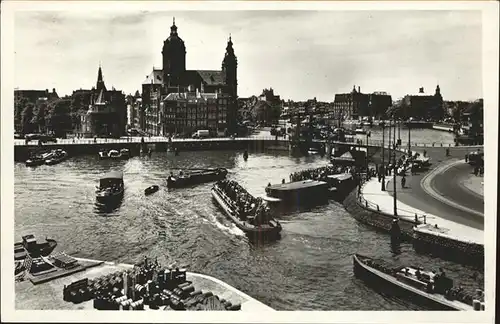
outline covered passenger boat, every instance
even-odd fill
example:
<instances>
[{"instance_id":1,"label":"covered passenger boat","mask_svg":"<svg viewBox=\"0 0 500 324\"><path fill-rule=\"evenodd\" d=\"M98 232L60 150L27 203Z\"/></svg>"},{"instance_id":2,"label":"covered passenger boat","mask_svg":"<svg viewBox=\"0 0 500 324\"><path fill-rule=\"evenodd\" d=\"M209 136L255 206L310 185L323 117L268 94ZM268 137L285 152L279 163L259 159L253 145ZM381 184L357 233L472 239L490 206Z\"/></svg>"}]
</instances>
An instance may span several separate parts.
<instances>
[{"instance_id":1,"label":"covered passenger boat","mask_svg":"<svg viewBox=\"0 0 500 324\"><path fill-rule=\"evenodd\" d=\"M190 170L187 172L180 171L178 175L173 175L173 173L168 177L167 182L167 188L179 188L203 183L225 179L228 173L228 170L224 168L217 168L215 169L210 169Z\"/></svg>"},{"instance_id":2,"label":"covered passenger boat","mask_svg":"<svg viewBox=\"0 0 500 324\"><path fill-rule=\"evenodd\" d=\"M274 238L278 236L282 229L281 224L271 216L270 210L265 204L262 199L256 198L251 195L235 181L222 180L217 182L211 190L213 198L231 221L241 230L246 233L249 237L254 239L269 238Z\"/></svg>"},{"instance_id":3,"label":"covered passenger boat","mask_svg":"<svg viewBox=\"0 0 500 324\"><path fill-rule=\"evenodd\" d=\"M123 173L119 171L110 172L101 178L97 187L96 194L96 198L98 202L103 204L108 203L119 201L123 196L124 192L124 188Z\"/></svg>"},{"instance_id":4,"label":"covered passenger boat","mask_svg":"<svg viewBox=\"0 0 500 324\"><path fill-rule=\"evenodd\" d=\"M339 173L341 174L329 175L326 177L326 181L329 185L329 189L331 197L335 199L341 200L345 198L356 186L357 182L353 175L349 173Z\"/></svg>"},{"instance_id":5,"label":"covered passenger boat","mask_svg":"<svg viewBox=\"0 0 500 324\"><path fill-rule=\"evenodd\" d=\"M328 183L323 181L311 180L303 180L301 181L297 181L286 183L272 185L268 185L265 189L266 194L271 198L279 199L282 206L283 205L301 207L308 207L327 201L329 196L328 187Z\"/></svg>"},{"instance_id":6,"label":"covered passenger boat","mask_svg":"<svg viewBox=\"0 0 500 324\"><path fill-rule=\"evenodd\" d=\"M430 308L440 310L460 310L465 311L480 310L484 310L484 294L480 289L476 293L476 297L461 290L453 287L453 280L447 277L443 271L439 274L426 271L419 267L404 266L394 267L383 261L358 254L354 254L353 258L354 272L357 277L386 293L390 293L396 296L410 299L413 302L424 305Z\"/></svg>"}]
</instances>

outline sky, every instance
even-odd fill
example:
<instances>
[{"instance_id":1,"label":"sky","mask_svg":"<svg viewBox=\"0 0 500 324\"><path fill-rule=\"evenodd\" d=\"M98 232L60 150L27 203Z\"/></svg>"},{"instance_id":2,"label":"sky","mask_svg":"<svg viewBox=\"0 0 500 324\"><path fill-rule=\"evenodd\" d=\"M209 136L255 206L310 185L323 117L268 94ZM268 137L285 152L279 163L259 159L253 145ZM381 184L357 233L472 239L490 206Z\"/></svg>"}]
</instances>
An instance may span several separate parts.
<instances>
[{"instance_id":1,"label":"sky","mask_svg":"<svg viewBox=\"0 0 500 324\"><path fill-rule=\"evenodd\" d=\"M482 16L480 11L282 11L128 11L124 12L98 11L30 11L16 12L14 22L15 86L20 89L56 89L59 95L71 94L74 89L90 89L96 82L98 66L101 64L106 85L123 91L127 94L141 91L141 84L154 67L161 68L161 53L163 42L169 35L173 16L186 46L186 69L220 70L229 34L231 34L238 61L238 93L240 97L259 95L264 88L272 87L283 99L304 100L315 97L322 101L332 101L335 93L349 92L355 85L365 92L386 91L396 99L416 92L423 86L426 93L433 93L439 83L444 100L472 100L482 97Z\"/></svg>"}]
</instances>

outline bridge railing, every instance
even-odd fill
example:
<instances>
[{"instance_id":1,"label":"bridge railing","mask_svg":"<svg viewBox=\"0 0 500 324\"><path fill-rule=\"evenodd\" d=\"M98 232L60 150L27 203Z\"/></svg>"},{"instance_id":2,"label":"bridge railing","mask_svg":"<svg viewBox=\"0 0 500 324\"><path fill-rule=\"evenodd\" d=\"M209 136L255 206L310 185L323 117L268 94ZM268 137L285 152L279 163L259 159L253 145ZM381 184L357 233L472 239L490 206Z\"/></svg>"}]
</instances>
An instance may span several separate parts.
<instances>
[{"instance_id":1,"label":"bridge railing","mask_svg":"<svg viewBox=\"0 0 500 324\"><path fill-rule=\"evenodd\" d=\"M49 142L42 144L45 146L55 145L88 144L112 144L141 143L142 139L141 137L125 137L121 138L76 138L62 139L58 138L56 142ZM173 138L172 143L181 142L206 142L229 141L253 141L257 140L268 141L288 141L290 137L262 136L252 136L248 137L237 137L233 138L229 137L219 137L195 139L191 138ZM418 143L412 142L410 147L451 147L455 145L449 143ZM155 136L157 137L144 137L144 143L165 143L170 142L168 138ZM38 140L29 141L27 145L24 139L14 139L14 146L34 146L38 145ZM345 142L333 141L331 143L350 143L362 146L367 144L361 140L359 141L354 138L348 138ZM382 146L382 140L369 140L368 145L372 147L375 146ZM314 139L313 142L320 142L325 143L330 142L329 140L319 139ZM408 143L402 143L401 148L407 147ZM385 142L385 147L388 148L389 146L387 142Z\"/></svg>"}]
</instances>

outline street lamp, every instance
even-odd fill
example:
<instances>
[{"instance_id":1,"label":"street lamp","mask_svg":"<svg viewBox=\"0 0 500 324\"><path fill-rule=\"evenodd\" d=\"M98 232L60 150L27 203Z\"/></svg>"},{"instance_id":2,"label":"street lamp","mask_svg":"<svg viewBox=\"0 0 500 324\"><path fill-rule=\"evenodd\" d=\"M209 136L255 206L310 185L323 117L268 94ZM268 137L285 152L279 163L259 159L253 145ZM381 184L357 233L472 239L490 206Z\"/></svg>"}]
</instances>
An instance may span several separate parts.
<instances>
[{"instance_id":1,"label":"street lamp","mask_svg":"<svg viewBox=\"0 0 500 324\"><path fill-rule=\"evenodd\" d=\"M368 160L368 152L369 148L368 143L368 139L371 135L371 132L367 132L366 135L366 166L366 178L368 181L369 177Z\"/></svg>"},{"instance_id":2,"label":"street lamp","mask_svg":"<svg viewBox=\"0 0 500 324\"><path fill-rule=\"evenodd\" d=\"M394 216L397 216L397 199L396 180L396 176L397 170L395 166L396 166L396 131L394 130L393 154L393 200ZM393 117L394 118L395 118L394 114Z\"/></svg>"},{"instance_id":3,"label":"street lamp","mask_svg":"<svg viewBox=\"0 0 500 324\"><path fill-rule=\"evenodd\" d=\"M382 164L382 168L378 171L382 171L382 179L381 190L384 191L385 191L385 171L386 173L385 166L385 126L385 122L382 122Z\"/></svg>"}]
</instances>

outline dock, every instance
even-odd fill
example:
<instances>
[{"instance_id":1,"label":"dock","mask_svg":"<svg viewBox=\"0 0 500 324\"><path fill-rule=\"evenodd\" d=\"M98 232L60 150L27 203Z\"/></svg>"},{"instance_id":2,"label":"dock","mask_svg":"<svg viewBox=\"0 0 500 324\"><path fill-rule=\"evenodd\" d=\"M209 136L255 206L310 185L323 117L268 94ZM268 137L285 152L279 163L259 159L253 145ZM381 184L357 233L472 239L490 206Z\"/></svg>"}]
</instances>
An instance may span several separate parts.
<instances>
[{"instance_id":1,"label":"dock","mask_svg":"<svg viewBox=\"0 0 500 324\"><path fill-rule=\"evenodd\" d=\"M69 302L63 301L63 290L64 286L85 278L93 279L113 273L117 271L124 271L135 267L130 264L120 264L88 259L74 258L83 264L94 264L94 267L88 267L84 270L35 285L28 280L15 283L15 308L19 310L94 310L92 300L76 304ZM273 309L224 282L208 275L190 272L186 272L186 276L187 280L191 281L196 288L204 292L210 292L234 304L241 304L241 311L246 312L251 312L274 311Z\"/></svg>"}]
</instances>

